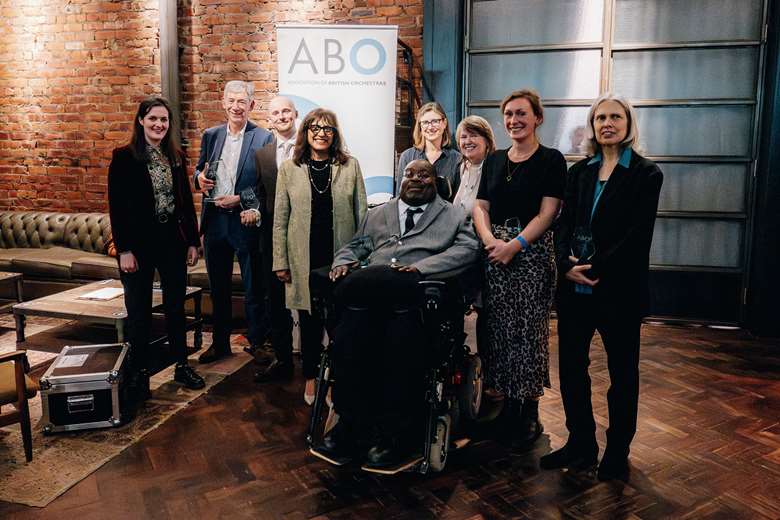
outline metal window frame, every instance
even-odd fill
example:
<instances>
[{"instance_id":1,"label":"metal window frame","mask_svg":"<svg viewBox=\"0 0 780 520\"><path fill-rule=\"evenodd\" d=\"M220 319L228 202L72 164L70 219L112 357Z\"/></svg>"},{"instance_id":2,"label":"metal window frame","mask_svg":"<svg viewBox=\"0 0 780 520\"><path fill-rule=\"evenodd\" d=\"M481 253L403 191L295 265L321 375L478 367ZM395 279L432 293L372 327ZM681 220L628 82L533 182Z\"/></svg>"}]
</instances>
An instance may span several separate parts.
<instances>
[{"instance_id":1,"label":"metal window frame","mask_svg":"<svg viewBox=\"0 0 780 520\"><path fill-rule=\"evenodd\" d=\"M758 48L758 55L754 94L753 98L659 99L631 100L636 107L753 106L753 125L750 146L750 156L647 156L655 162L696 163L748 163L748 173L745 177L745 210L741 212L695 211L658 211L658 218L674 218L739 221L744 225L740 266L736 268L677 265L651 265L651 270L733 274L740 274L742 297L739 303L739 322L743 322L746 315L747 292L750 284L749 269L751 258L755 212L755 181L757 172L761 122L763 118L762 107L766 66L766 45L768 6L769 0L762 0L761 39L696 41L614 43L616 0L604 0L602 42L579 42L548 44L513 45L490 47L470 48L473 0L466 0L465 5L463 54L463 75L461 79L461 110L464 115L469 114L471 108L498 108L501 100L470 100L470 80L471 56L490 54L513 54L570 51L600 49L602 53L599 86L601 93L609 91L612 86L613 55L620 52L686 49L708 49L746 47ZM545 106L556 107L589 107L593 99L543 99ZM567 162L582 160L583 155L570 154L565 156Z\"/></svg>"}]
</instances>

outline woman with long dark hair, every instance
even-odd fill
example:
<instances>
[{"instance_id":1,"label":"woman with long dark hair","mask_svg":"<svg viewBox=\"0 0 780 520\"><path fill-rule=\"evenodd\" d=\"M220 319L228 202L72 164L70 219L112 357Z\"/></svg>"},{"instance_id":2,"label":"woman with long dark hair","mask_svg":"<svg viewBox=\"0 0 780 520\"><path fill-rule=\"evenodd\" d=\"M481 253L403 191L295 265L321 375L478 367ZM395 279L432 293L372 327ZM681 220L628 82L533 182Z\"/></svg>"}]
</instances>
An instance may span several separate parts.
<instances>
[{"instance_id":1,"label":"woman with long dark hair","mask_svg":"<svg viewBox=\"0 0 780 520\"><path fill-rule=\"evenodd\" d=\"M610 385L607 395L609 418L606 450L597 471L600 480L627 480L629 472L628 457L630 444L636 431L639 387L640 320L646 314L649 298L648 277L650 248L663 176L658 166L638 153L639 134L635 110L624 98L607 93L595 101L589 110L584 151L588 157L570 167L556 245L556 255L560 277L557 298L560 385L569 436L565 446L543 457L540 463L543 468L585 469L596 464L599 448L596 440L588 370L590 345L594 332L598 329L607 354Z\"/></svg>"},{"instance_id":2,"label":"woman with long dark hair","mask_svg":"<svg viewBox=\"0 0 780 520\"><path fill-rule=\"evenodd\" d=\"M153 281L156 270L159 274L163 297L167 335L171 350L177 361L174 379L192 390L206 386L203 380L187 363L184 304L186 288L186 266L197 264L199 240L194 206L186 171L185 157L178 143L176 126L168 100L158 97L150 97L141 102L133 121L133 130L130 143L113 151L108 177L108 199L113 238L115 242L127 314L129 340L131 347L131 368L139 400L149 396L148 382L151 354L148 349L150 337Z\"/></svg>"},{"instance_id":3,"label":"woman with long dark hair","mask_svg":"<svg viewBox=\"0 0 780 520\"><path fill-rule=\"evenodd\" d=\"M297 309L299 314L304 377L307 381L303 399L310 405L314 401L315 378L322 347L324 325L311 308L309 275L312 270L331 265L334 253L351 239L367 211L367 201L363 177L358 161L346 152L336 116L332 111L320 108L307 113L299 128L293 158L283 163L278 171L273 226L273 269L280 281L286 284L286 304L289 309Z\"/></svg>"}]
</instances>

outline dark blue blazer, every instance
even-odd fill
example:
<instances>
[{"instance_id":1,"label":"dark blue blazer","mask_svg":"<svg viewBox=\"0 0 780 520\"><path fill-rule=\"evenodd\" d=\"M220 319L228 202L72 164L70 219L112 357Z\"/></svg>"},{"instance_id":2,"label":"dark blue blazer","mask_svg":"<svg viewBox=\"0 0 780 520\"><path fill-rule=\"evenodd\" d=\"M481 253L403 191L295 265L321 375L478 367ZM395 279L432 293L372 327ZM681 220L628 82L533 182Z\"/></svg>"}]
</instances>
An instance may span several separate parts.
<instances>
[{"instance_id":1,"label":"dark blue blazer","mask_svg":"<svg viewBox=\"0 0 780 520\"><path fill-rule=\"evenodd\" d=\"M255 189L257 184L257 175L254 158L255 152L273 140L273 134L249 121L246 128L239 158L234 194L239 194L243 189L250 188ZM197 172L201 172L205 164L218 160L221 156L227 133L227 123L206 130L202 136L199 159L196 165L196 174L194 178L195 189L200 189ZM200 231L204 233L211 214L215 209L212 204L203 203L202 207ZM241 226L244 230L252 232L253 228Z\"/></svg>"}]
</instances>

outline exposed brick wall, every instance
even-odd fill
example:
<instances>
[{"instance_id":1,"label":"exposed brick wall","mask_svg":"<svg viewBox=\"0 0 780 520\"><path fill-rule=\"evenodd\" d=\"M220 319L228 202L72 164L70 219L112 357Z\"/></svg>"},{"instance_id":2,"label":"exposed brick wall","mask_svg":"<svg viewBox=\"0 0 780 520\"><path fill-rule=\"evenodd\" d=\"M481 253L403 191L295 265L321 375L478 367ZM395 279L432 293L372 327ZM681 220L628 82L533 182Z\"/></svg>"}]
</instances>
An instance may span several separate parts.
<instances>
[{"instance_id":1,"label":"exposed brick wall","mask_svg":"<svg viewBox=\"0 0 780 520\"><path fill-rule=\"evenodd\" d=\"M183 97L182 104L185 120L184 138L188 145L189 155L193 161L197 158L202 130L225 121L225 115L219 103L225 82L236 79L253 81L256 88L257 105L251 117L256 123L265 124L266 105L277 89L276 42L275 27L276 23L314 23L386 24L399 25L399 37L411 46L418 64L422 55L423 0L181 0L179 22L180 42L184 47L180 62Z\"/></svg>"},{"instance_id":2,"label":"exposed brick wall","mask_svg":"<svg viewBox=\"0 0 780 520\"><path fill-rule=\"evenodd\" d=\"M28 209L35 208L80 211L105 211L106 173L112 147L127 141L130 123L139 99L160 91L159 53L157 36L158 0L110 1L106 0L2 0L0 11L0 209Z\"/></svg>"},{"instance_id":3,"label":"exposed brick wall","mask_svg":"<svg viewBox=\"0 0 780 520\"><path fill-rule=\"evenodd\" d=\"M160 92L158 0L0 0L0 209L47 209L67 211L106 211L106 178L111 149L128 141L132 117L140 99ZM190 158L197 158L202 130L225 120L219 102L224 83L232 79L252 80L256 85L258 102L251 119L263 125L266 104L276 90L276 22L398 24L400 37L414 49L417 60L421 60L423 0L179 0L180 64L184 126L183 136Z\"/></svg>"}]
</instances>

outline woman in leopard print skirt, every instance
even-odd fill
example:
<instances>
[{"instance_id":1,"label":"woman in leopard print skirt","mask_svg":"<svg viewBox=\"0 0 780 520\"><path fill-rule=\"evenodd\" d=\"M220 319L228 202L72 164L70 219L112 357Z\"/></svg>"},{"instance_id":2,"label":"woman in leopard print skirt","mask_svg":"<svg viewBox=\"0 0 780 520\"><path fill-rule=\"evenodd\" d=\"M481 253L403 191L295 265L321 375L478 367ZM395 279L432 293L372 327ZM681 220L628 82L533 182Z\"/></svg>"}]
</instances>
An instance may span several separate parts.
<instances>
[{"instance_id":1,"label":"woman in leopard print skirt","mask_svg":"<svg viewBox=\"0 0 780 520\"><path fill-rule=\"evenodd\" d=\"M538 416L538 399L550 385L548 360L549 316L554 294L556 274L551 226L558 213L564 190L566 167L565 159L560 151L540 145L535 130L543 122L543 108L538 94L532 90L526 89L513 92L502 101L501 108L505 130L512 141L510 149L497 151L486 159L473 213L476 230L484 245L485 277L484 297L487 314L487 346L482 354L486 363L487 385L502 393L514 443L520 445L527 445L535 441L543 431Z\"/></svg>"}]
</instances>

